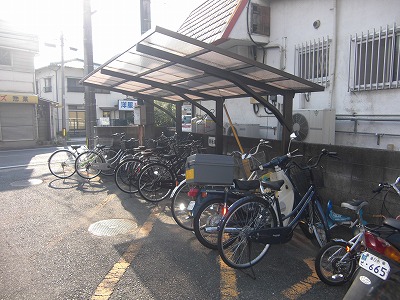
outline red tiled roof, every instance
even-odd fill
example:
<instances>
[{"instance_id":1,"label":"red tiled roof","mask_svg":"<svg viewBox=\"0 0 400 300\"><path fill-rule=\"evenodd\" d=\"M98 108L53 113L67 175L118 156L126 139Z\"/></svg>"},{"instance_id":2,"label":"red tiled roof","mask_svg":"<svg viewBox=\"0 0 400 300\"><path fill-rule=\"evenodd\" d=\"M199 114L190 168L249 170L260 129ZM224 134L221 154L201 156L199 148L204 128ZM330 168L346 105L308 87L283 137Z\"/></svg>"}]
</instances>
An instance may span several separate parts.
<instances>
[{"instance_id":1,"label":"red tiled roof","mask_svg":"<svg viewBox=\"0 0 400 300\"><path fill-rule=\"evenodd\" d=\"M188 36L207 43L212 43L216 44L223 40L227 39L231 31L244 8L246 7L248 0L208 0L191 12L191 13L178 30L178 33Z\"/></svg>"}]
</instances>

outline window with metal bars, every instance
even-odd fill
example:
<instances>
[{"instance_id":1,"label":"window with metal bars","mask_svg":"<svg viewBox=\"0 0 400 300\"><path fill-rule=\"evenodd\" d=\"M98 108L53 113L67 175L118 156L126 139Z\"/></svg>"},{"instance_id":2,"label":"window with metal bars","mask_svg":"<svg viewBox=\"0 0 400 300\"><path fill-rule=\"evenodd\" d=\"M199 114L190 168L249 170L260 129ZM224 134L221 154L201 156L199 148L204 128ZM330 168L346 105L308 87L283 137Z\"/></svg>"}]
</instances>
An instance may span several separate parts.
<instances>
[{"instance_id":1,"label":"window with metal bars","mask_svg":"<svg viewBox=\"0 0 400 300\"><path fill-rule=\"evenodd\" d=\"M329 81L329 67L330 45L331 44L329 38L328 38L317 39L319 40L310 41L297 45L295 49L296 56L295 57L295 73L300 77L319 84L326 86Z\"/></svg>"},{"instance_id":2,"label":"window with metal bars","mask_svg":"<svg viewBox=\"0 0 400 300\"><path fill-rule=\"evenodd\" d=\"M362 91L386 89L400 88L399 76L400 74L400 28L395 25L391 28L388 26L363 33L350 36L349 80L348 81L349 91Z\"/></svg>"}]
</instances>

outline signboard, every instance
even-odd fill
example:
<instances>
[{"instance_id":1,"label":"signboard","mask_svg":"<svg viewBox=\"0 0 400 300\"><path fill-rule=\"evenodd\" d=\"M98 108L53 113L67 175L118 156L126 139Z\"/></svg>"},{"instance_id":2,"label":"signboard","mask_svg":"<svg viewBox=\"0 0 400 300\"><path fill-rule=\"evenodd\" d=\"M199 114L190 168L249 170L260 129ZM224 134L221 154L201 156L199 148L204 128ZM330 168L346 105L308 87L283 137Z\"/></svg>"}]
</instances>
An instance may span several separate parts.
<instances>
[{"instance_id":1,"label":"signboard","mask_svg":"<svg viewBox=\"0 0 400 300\"><path fill-rule=\"evenodd\" d=\"M19 104L17 103L24 104L38 104L38 96L34 95L30 95L12 94L1 94L0 92L0 103L10 103Z\"/></svg>"},{"instance_id":2,"label":"signboard","mask_svg":"<svg viewBox=\"0 0 400 300\"><path fill-rule=\"evenodd\" d=\"M123 100L119 100L119 110L122 111L133 111L135 106L137 106L137 101L135 100L130 100L127 99Z\"/></svg>"}]
</instances>

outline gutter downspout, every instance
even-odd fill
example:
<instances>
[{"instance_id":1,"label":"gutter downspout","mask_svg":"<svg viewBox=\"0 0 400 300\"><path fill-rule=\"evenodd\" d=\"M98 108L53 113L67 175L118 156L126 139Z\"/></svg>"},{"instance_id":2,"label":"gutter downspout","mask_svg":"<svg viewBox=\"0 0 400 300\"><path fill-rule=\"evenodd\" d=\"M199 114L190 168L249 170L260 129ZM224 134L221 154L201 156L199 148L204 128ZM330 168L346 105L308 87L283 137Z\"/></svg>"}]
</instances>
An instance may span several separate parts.
<instances>
[{"instance_id":1,"label":"gutter downspout","mask_svg":"<svg viewBox=\"0 0 400 300\"><path fill-rule=\"evenodd\" d=\"M333 29L332 48L333 52L332 50L333 57L331 58L332 64L331 77L330 75L331 82L330 97L330 101L329 106L331 109L335 107L335 98L334 100L335 94L336 67L337 47L337 38L338 40L337 33L338 16L337 9L337 0L332 0L333 6L331 10L333 10Z\"/></svg>"}]
</instances>

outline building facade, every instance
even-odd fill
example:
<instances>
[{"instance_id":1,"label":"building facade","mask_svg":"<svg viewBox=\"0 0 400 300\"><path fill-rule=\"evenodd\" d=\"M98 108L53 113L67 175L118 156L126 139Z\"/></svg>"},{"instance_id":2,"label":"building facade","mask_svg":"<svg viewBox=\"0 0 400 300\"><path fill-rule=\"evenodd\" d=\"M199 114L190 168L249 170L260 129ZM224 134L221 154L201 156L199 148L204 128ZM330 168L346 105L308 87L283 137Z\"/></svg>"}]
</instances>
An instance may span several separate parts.
<instances>
[{"instance_id":1,"label":"building facade","mask_svg":"<svg viewBox=\"0 0 400 300\"><path fill-rule=\"evenodd\" d=\"M84 75L84 61L79 59L64 61L64 78L62 78L61 63L54 63L36 70L36 87L40 99L45 99L54 103L54 111L51 129L53 136L62 135L62 82L64 81L65 87L64 92L67 136L70 137L86 136L84 91L85 87L79 83ZM125 102L127 97L119 93L112 92L105 90L95 89L96 107L96 114L99 126L128 125L133 117L133 110L119 110L119 102Z\"/></svg>"},{"instance_id":2,"label":"building facade","mask_svg":"<svg viewBox=\"0 0 400 300\"><path fill-rule=\"evenodd\" d=\"M397 0L374 1L316 0L248 0L226 1L209 0L192 12L178 32L214 44L265 64L317 83L325 87L325 91L311 94L297 94L294 99L293 108L293 129L299 133L301 140L308 142L393 150L400 150L400 112L397 103L400 93L400 14ZM247 105L243 105L243 99L225 101L231 117L239 133L257 133L261 138L280 139L281 126L270 112L253 99L248 99ZM268 101L281 110L283 101L282 96L268 96ZM213 103L208 101L202 105L213 108Z\"/></svg>"},{"instance_id":3,"label":"building facade","mask_svg":"<svg viewBox=\"0 0 400 300\"><path fill-rule=\"evenodd\" d=\"M38 51L38 40L37 36L20 32L5 22L0 21L0 148L7 148L36 145L39 137L38 126L38 116L41 112L39 100L35 93L34 78L35 74L34 69L34 58Z\"/></svg>"}]
</instances>

